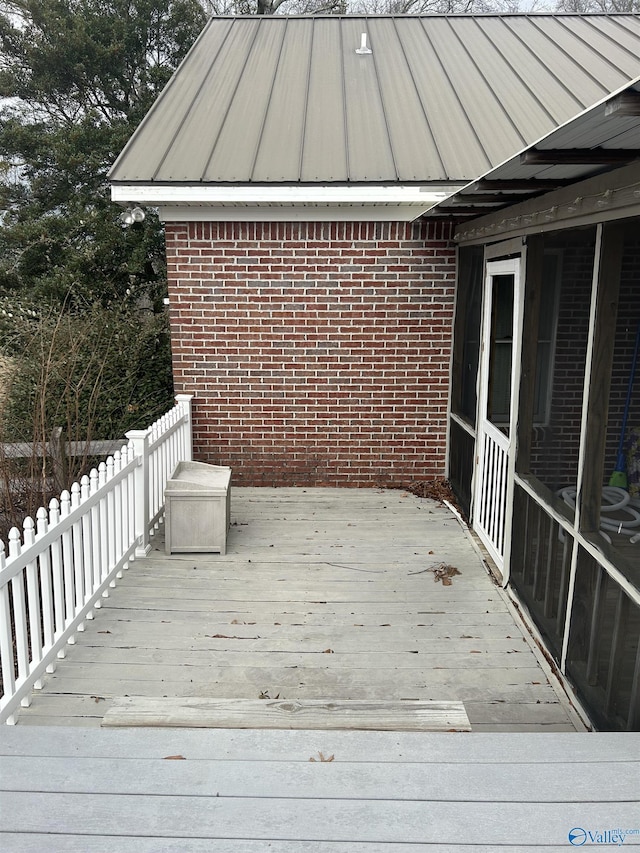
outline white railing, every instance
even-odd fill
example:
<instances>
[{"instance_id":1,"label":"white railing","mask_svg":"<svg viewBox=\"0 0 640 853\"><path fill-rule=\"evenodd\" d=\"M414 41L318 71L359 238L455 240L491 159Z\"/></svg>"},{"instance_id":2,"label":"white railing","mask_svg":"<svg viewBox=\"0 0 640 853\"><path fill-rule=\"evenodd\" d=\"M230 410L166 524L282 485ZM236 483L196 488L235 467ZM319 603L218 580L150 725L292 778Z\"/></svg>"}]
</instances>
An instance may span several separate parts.
<instances>
[{"instance_id":1,"label":"white railing","mask_svg":"<svg viewBox=\"0 0 640 853\"><path fill-rule=\"evenodd\" d=\"M65 657L65 645L74 643L75 633L84 629L84 621L91 618L131 560L149 553L151 535L163 518L165 485L177 463L192 458L191 396L176 396L176 406L149 428L126 433L129 442L57 499L37 511L35 524L32 518L25 519L22 532L16 528L10 530L8 556L0 540L0 662L4 692L0 701L0 723L14 723L17 706L27 707L31 701L31 691L42 687L44 674L55 670L56 659Z\"/></svg>"}]
</instances>

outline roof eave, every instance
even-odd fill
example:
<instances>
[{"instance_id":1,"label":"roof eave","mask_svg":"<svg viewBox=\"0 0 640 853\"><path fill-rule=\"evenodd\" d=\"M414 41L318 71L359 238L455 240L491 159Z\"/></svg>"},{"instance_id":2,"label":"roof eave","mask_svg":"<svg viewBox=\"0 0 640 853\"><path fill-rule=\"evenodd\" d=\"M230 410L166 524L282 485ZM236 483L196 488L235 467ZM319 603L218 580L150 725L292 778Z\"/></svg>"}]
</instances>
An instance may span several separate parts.
<instances>
[{"instance_id":1,"label":"roof eave","mask_svg":"<svg viewBox=\"0 0 640 853\"><path fill-rule=\"evenodd\" d=\"M134 184L112 184L112 200L119 204L158 207L163 221L275 219L300 218L300 211L304 211L303 218L327 221L338 218L411 221L460 188L463 184L405 185L289 185L266 186L250 185L219 185Z\"/></svg>"}]
</instances>

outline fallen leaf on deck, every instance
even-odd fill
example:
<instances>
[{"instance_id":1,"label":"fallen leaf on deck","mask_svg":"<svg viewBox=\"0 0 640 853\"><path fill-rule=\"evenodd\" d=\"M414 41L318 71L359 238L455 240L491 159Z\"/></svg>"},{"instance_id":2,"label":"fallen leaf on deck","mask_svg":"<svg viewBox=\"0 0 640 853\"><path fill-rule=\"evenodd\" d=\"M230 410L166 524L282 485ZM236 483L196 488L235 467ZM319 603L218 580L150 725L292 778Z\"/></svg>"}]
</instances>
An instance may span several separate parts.
<instances>
[{"instance_id":1,"label":"fallen leaf on deck","mask_svg":"<svg viewBox=\"0 0 640 853\"><path fill-rule=\"evenodd\" d=\"M328 648L323 651L324 654L332 654L335 652L330 648Z\"/></svg>"},{"instance_id":2,"label":"fallen leaf on deck","mask_svg":"<svg viewBox=\"0 0 640 853\"><path fill-rule=\"evenodd\" d=\"M166 756L165 755L164 760L186 760L184 756L180 755L169 755L171 756Z\"/></svg>"},{"instance_id":3,"label":"fallen leaf on deck","mask_svg":"<svg viewBox=\"0 0 640 853\"><path fill-rule=\"evenodd\" d=\"M98 696L91 696L90 698L94 699L95 701L95 703L99 703L101 701L106 701L105 698L106 697Z\"/></svg>"},{"instance_id":4,"label":"fallen leaf on deck","mask_svg":"<svg viewBox=\"0 0 640 853\"><path fill-rule=\"evenodd\" d=\"M442 563L437 566L431 567L427 571L434 573L434 582L441 581L444 587L452 585L451 578L457 575L461 575L461 572L453 566Z\"/></svg>"},{"instance_id":5,"label":"fallen leaf on deck","mask_svg":"<svg viewBox=\"0 0 640 853\"><path fill-rule=\"evenodd\" d=\"M319 755L320 762L330 762L334 761L335 756L332 754L326 758L322 752L318 752L318 757ZM316 758L312 757L310 757L309 762L316 762Z\"/></svg>"},{"instance_id":6,"label":"fallen leaf on deck","mask_svg":"<svg viewBox=\"0 0 640 853\"><path fill-rule=\"evenodd\" d=\"M268 690L264 691L259 694L259 699L264 700L271 699L276 700L280 698L279 692L276 696L272 697L271 697Z\"/></svg>"},{"instance_id":7,"label":"fallen leaf on deck","mask_svg":"<svg viewBox=\"0 0 640 853\"><path fill-rule=\"evenodd\" d=\"M479 650L470 650L470 652L468 653L475 654L479 654L483 653Z\"/></svg>"}]
</instances>

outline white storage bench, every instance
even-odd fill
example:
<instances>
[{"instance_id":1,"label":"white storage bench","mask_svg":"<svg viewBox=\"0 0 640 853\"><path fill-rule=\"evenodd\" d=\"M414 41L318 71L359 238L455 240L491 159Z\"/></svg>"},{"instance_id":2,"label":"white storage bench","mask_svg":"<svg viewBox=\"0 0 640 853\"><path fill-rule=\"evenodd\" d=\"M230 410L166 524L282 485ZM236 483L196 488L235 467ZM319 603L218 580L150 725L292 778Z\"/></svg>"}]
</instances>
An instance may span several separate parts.
<instances>
[{"instance_id":1,"label":"white storage bench","mask_svg":"<svg viewBox=\"0 0 640 853\"><path fill-rule=\"evenodd\" d=\"M213 552L226 553L226 539L230 521L230 490L231 468L188 461L178 464L165 488L165 548L167 554L179 552Z\"/></svg>"}]
</instances>

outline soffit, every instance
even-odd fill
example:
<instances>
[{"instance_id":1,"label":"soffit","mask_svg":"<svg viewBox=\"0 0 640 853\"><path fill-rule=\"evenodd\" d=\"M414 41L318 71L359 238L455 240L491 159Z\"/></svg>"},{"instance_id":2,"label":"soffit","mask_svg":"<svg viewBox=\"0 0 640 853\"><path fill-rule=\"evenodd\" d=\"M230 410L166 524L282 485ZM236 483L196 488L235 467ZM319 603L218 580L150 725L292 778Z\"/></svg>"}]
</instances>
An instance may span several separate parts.
<instances>
[{"instance_id":1,"label":"soffit","mask_svg":"<svg viewBox=\"0 0 640 853\"><path fill-rule=\"evenodd\" d=\"M640 206L640 77L589 109L434 206L427 213L434 216L451 216L464 221L459 228L458 239L474 239L490 233L533 230L554 227L561 221L587 220L596 217L629 215Z\"/></svg>"},{"instance_id":2,"label":"soffit","mask_svg":"<svg viewBox=\"0 0 640 853\"><path fill-rule=\"evenodd\" d=\"M472 180L640 74L640 17L632 15L491 15L487 16L419 16L243 17L211 19L185 60L110 171L111 182L135 184L422 183ZM355 53L365 32L371 54Z\"/></svg>"}]
</instances>

